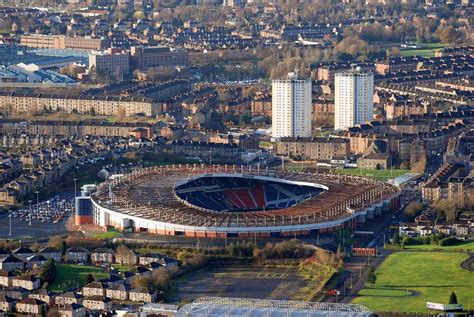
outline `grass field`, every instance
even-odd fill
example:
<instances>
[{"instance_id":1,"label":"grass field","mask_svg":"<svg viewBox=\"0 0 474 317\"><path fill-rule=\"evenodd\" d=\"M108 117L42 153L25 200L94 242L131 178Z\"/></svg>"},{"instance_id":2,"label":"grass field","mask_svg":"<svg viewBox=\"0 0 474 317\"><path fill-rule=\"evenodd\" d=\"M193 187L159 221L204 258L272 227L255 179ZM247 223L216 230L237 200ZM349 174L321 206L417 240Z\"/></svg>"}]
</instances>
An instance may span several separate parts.
<instances>
[{"instance_id":1,"label":"grass field","mask_svg":"<svg viewBox=\"0 0 474 317\"><path fill-rule=\"evenodd\" d=\"M96 280L106 278L108 277L108 274L101 268L90 266L83 266L68 264L57 264L57 276L56 281L48 288L52 291L57 292L62 292L69 289L76 287L82 287L85 283L85 279L88 274L92 274Z\"/></svg>"},{"instance_id":2,"label":"grass field","mask_svg":"<svg viewBox=\"0 0 474 317\"><path fill-rule=\"evenodd\" d=\"M121 235L121 233L116 231L109 231L105 232L96 232L91 234L92 237L98 239L107 240L115 238Z\"/></svg>"},{"instance_id":3,"label":"grass field","mask_svg":"<svg viewBox=\"0 0 474 317\"><path fill-rule=\"evenodd\" d=\"M378 312L426 312L426 302L447 303L451 292L455 291L459 302L468 307L468 300L474 298L474 273L465 270L460 267L461 262L468 258L467 254L447 252L398 252L390 255L377 270L377 282L373 285L369 285L359 293L359 297L355 298L352 302L366 305L372 310Z\"/></svg>"},{"instance_id":4,"label":"grass field","mask_svg":"<svg viewBox=\"0 0 474 317\"><path fill-rule=\"evenodd\" d=\"M421 43L423 44L419 44L420 48L414 49L401 49L400 52L402 56L413 56L415 55L423 57L434 57L436 52L440 50L445 47L445 45L441 43Z\"/></svg>"},{"instance_id":5,"label":"grass field","mask_svg":"<svg viewBox=\"0 0 474 317\"><path fill-rule=\"evenodd\" d=\"M377 170L358 168L353 168L349 169L334 169L335 173L340 174L350 175L361 176L376 178L380 180L386 180L394 178L405 174L411 172L408 170L403 170L397 169L389 170L391 169L385 170Z\"/></svg>"},{"instance_id":6,"label":"grass field","mask_svg":"<svg viewBox=\"0 0 474 317\"><path fill-rule=\"evenodd\" d=\"M406 249L413 250L433 250L454 251L463 251L467 250L470 251L474 251L474 242L470 241L472 242L466 242L451 246L428 245L417 245L407 246L403 247Z\"/></svg>"}]
</instances>

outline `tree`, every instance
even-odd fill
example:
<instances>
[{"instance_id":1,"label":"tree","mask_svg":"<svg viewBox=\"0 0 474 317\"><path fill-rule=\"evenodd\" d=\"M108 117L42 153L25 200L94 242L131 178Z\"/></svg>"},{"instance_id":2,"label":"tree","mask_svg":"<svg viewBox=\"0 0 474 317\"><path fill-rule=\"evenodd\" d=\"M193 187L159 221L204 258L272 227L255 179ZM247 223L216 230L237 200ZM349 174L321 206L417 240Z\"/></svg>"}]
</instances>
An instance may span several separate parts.
<instances>
[{"instance_id":1,"label":"tree","mask_svg":"<svg viewBox=\"0 0 474 317\"><path fill-rule=\"evenodd\" d=\"M412 202L405 208L404 212L403 212L405 217L412 221L423 209L424 208L422 204L418 202Z\"/></svg>"},{"instance_id":2,"label":"tree","mask_svg":"<svg viewBox=\"0 0 474 317\"><path fill-rule=\"evenodd\" d=\"M400 237L397 231L393 236L392 239L392 243L395 244L399 245L400 243Z\"/></svg>"},{"instance_id":3,"label":"tree","mask_svg":"<svg viewBox=\"0 0 474 317\"><path fill-rule=\"evenodd\" d=\"M86 275L85 279L85 283L87 284L91 283L95 281L95 279L93 275L89 273L89 274Z\"/></svg>"},{"instance_id":4,"label":"tree","mask_svg":"<svg viewBox=\"0 0 474 317\"><path fill-rule=\"evenodd\" d=\"M449 303L447 304L458 304L457 297L455 293L456 292L452 292L450 295L449 299Z\"/></svg>"},{"instance_id":5,"label":"tree","mask_svg":"<svg viewBox=\"0 0 474 317\"><path fill-rule=\"evenodd\" d=\"M437 217L441 219L444 219L450 223L454 222L456 219L461 205L458 201L454 200L441 199L432 203L431 206L435 211L437 213Z\"/></svg>"},{"instance_id":6,"label":"tree","mask_svg":"<svg viewBox=\"0 0 474 317\"><path fill-rule=\"evenodd\" d=\"M249 113L245 113L241 115L239 119L239 124L242 125L247 125L251 123L251 115Z\"/></svg>"},{"instance_id":7,"label":"tree","mask_svg":"<svg viewBox=\"0 0 474 317\"><path fill-rule=\"evenodd\" d=\"M116 119L117 122L122 122L126 116L126 109L124 107L120 106L117 110Z\"/></svg>"},{"instance_id":8,"label":"tree","mask_svg":"<svg viewBox=\"0 0 474 317\"><path fill-rule=\"evenodd\" d=\"M366 281L371 284L375 284L377 279L377 278L374 267L371 266L368 271L368 272L367 276Z\"/></svg>"},{"instance_id":9,"label":"tree","mask_svg":"<svg viewBox=\"0 0 474 317\"><path fill-rule=\"evenodd\" d=\"M62 252L65 252L67 249L67 244L65 240L62 240L61 243L60 248Z\"/></svg>"},{"instance_id":10,"label":"tree","mask_svg":"<svg viewBox=\"0 0 474 317\"><path fill-rule=\"evenodd\" d=\"M51 284L55 281L57 272L55 260L53 259L48 259L44 266L43 266L42 270L40 274L40 278L45 282L49 284Z\"/></svg>"}]
</instances>

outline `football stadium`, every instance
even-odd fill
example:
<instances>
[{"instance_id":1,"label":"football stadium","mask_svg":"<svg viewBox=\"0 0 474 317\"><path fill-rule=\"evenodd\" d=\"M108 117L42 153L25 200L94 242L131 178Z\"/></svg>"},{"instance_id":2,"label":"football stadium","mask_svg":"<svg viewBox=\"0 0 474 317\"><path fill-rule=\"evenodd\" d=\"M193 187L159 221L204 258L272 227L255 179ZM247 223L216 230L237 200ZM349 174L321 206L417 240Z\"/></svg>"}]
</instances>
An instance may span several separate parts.
<instances>
[{"instance_id":1,"label":"football stadium","mask_svg":"<svg viewBox=\"0 0 474 317\"><path fill-rule=\"evenodd\" d=\"M94 191L84 190L76 202L76 225L92 223L101 227L163 235L214 238L239 237L276 237L295 236L329 232L343 228L358 228L375 217L379 216L392 208L399 208L399 191L397 187L372 179L354 176L299 172L290 172L277 169L263 169L252 167L221 165L208 166L200 165L176 165L146 168L103 182Z\"/></svg>"}]
</instances>

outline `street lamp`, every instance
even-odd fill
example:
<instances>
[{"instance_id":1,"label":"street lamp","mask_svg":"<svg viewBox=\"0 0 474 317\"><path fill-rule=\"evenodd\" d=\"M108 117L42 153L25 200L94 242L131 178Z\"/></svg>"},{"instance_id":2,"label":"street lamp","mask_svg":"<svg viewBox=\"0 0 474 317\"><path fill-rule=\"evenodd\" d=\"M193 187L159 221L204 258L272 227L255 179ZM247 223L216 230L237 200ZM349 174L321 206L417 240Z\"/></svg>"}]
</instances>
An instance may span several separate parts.
<instances>
[{"instance_id":1,"label":"street lamp","mask_svg":"<svg viewBox=\"0 0 474 317\"><path fill-rule=\"evenodd\" d=\"M36 201L37 205L36 206L37 216L39 216L39 191L35 191L36 197Z\"/></svg>"},{"instance_id":2,"label":"street lamp","mask_svg":"<svg viewBox=\"0 0 474 317\"><path fill-rule=\"evenodd\" d=\"M77 195L77 188L76 190L77 186L77 179L75 178L73 179L74 183L74 196L76 199Z\"/></svg>"},{"instance_id":3,"label":"street lamp","mask_svg":"<svg viewBox=\"0 0 474 317\"><path fill-rule=\"evenodd\" d=\"M9 210L9 236L13 235L12 234L12 219L11 221L12 216L12 212L13 211Z\"/></svg>"},{"instance_id":4,"label":"street lamp","mask_svg":"<svg viewBox=\"0 0 474 317\"><path fill-rule=\"evenodd\" d=\"M32 200L28 200L29 204L29 226L33 225L32 224Z\"/></svg>"}]
</instances>

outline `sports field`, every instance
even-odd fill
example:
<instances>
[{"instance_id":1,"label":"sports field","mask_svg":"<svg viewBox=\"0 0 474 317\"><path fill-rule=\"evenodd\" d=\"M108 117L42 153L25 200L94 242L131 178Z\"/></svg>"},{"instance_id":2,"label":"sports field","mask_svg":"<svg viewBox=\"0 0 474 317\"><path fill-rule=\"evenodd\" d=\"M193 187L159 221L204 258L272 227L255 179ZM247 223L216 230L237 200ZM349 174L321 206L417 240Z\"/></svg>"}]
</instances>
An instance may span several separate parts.
<instances>
[{"instance_id":1,"label":"sports field","mask_svg":"<svg viewBox=\"0 0 474 317\"><path fill-rule=\"evenodd\" d=\"M459 302L467 307L469 299L474 299L474 273L461 268L461 263L468 258L467 254L450 252L398 252L390 255L377 270L377 282L373 285L368 285L359 293L359 297L355 298L352 302L366 305L375 312L411 312L426 313L426 302L447 303L451 292L456 292Z\"/></svg>"},{"instance_id":2,"label":"sports field","mask_svg":"<svg viewBox=\"0 0 474 317\"><path fill-rule=\"evenodd\" d=\"M90 266L84 266L68 264L57 264L57 276L56 280L48 289L55 292L62 292L69 289L83 286L85 283L85 279L88 274L92 274L96 280L107 278L108 274L101 268Z\"/></svg>"},{"instance_id":3,"label":"sports field","mask_svg":"<svg viewBox=\"0 0 474 317\"><path fill-rule=\"evenodd\" d=\"M411 172L407 170L393 169L394 170L387 169L389 170L378 170L358 168L352 168L350 169L336 169L333 171L337 174L341 174L358 176L362 176L375 178L381 180L388 180L405 174Z\"/></svg>"}]
</instances>

